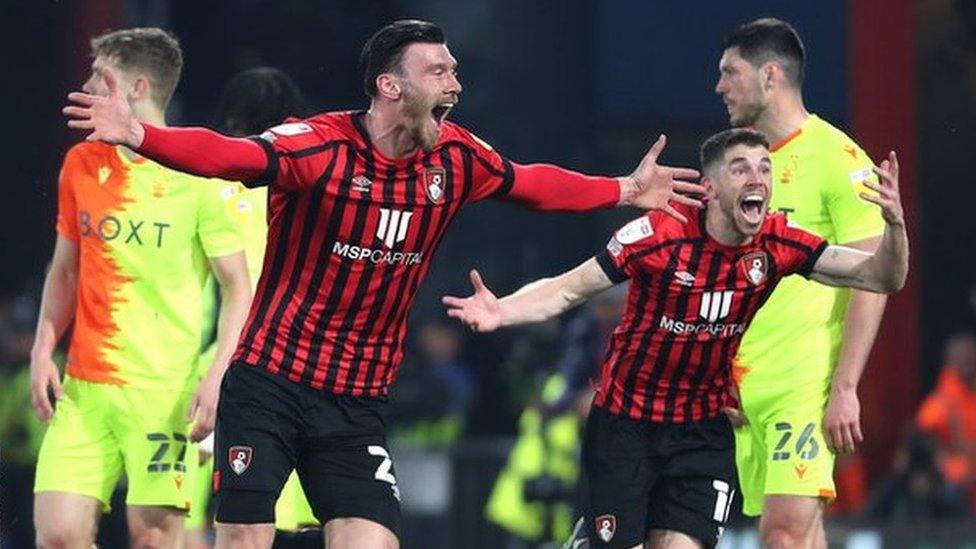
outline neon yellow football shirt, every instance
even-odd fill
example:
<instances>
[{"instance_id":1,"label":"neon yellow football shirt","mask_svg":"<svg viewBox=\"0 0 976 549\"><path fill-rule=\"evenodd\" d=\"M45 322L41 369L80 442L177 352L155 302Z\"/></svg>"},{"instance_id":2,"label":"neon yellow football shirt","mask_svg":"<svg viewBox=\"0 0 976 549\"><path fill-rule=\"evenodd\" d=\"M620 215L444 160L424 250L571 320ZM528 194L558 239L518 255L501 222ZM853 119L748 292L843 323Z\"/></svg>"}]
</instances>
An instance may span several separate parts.
<instances>
[{"instance_id":1,"label":"neon yellow football shirt","mask_svg":"<svg viewBox=\"0 0 976 549\"><path fill-rule=\"evenodd\" d=\"M189 391L195 386L197 360L200 353L206 303L204 288L210 270L208 259L230 255L244 249L239 227L229 213L227 202L235 195L233 184L217 180L206 180L171 170L141 157L132 161L117 148L102 143L82 143L72 148L65 157L59 183L58 233L79 245L79 272L74 332L68 354L67 371L72 377L99 383Z\"/></svg>"},{"instance_id":2,"label":"neon yellow football shirt","mask_svg":"<svg viewBox=\"0 0 976 549\"><path fill-rule=\"evenodd\" d=\"M865 180L877 182L871 159L857 144L841 131L812 114L798 131L771 149L773 164L773 192L769 209L787 212L790 220L819 234L832 244L845 244L881 235L885 229L879 207L860 198L857 193L868 189L862 185ZM795 275L783 279L766 304L760 309L744 335L736 362L736 375L745 400L752 387L768 389L771 385L802 386L811 383L826 386L833 373L841 344L843 324L850 295L850 290L831 288Z\"/></svg>"}]
</instances>

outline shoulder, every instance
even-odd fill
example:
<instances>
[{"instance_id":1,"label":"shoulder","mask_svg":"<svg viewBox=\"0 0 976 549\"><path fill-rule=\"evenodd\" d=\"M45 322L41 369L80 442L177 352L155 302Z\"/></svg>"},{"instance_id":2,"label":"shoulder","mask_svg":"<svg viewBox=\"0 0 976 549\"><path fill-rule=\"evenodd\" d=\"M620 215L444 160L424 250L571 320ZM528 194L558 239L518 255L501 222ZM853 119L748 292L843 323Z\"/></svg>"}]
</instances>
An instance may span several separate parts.
<instances>
[{"instance_id":1,"label":"shoulder","mask_svg":"<svg viewBox=\"0 0 976 549\"><path fill-rule=\"evenodd\" d=\"M795 221L790 219L786 213L776 212L767 216L761 231L762 237L766 240L788 245L792 247L814 248L824 241L822 236L816 232L801 225Z\"/></svg>"},{"instance_id":2,"label":"shoulder","mask_svg":"<svg viewBox=\"0 0 976 549\"><path fill-rule=\"evenodd\" d=\"M831 159L843 165L866 163L870 165L871 161L863 149L845 132L819 117L811 114L812 120L808 126L809 132L808 138L818 156L822 159Z\"/></svg>"},{"instance_id":3,"label":"shoulder","mask_svg":"<svg viewBox=\"0 0 976 549\"><path fill-rule=\"evenodd\" d=\"M697 211L691 208L678 208L689 220L687 225L662 212L656 211L650 211L620 227L614 234L614 240L623 246L636 245L644 247L668 243L690 238L693 232L689 226L698 222L698 216Z\"/></svg>"},{"instance_id":4,"label":"shoulder","mask_svg":"<svg viewBox=\"0 0 976 549\"><path fill-rule=\"evenodd\" d=\"M675 209L689 220L684 223L661 211L649 211L644 215L649 219L657 240L661 242L690 239L700 237L704 234L700 226L705 210L679 204L671 204Z\"/></svg>"},{"instance_id":5,"label":"shoulder","mask_svg":"<svg viewBox=\"0 0 976 549\"><path fill-rule=\"evenodd\" d=\"M103 163L114 160L117 154L114 146L101 142L93 142L83 141L72 146L65 155L65 163L70 163L89 165L96 163Z\"/></svg>"},{"instance_id":6,"label":"shoulder","mask_svg":"<svg viewBox=\"0 0 976 549\"><path fill-rule=\"evenodd\" d=\"M59 176L61 184L70 184L80 176L88 174L110 174L112 170L117 168L119 161L115 147L101 142L91 142L83 141L72 146L66 153L63 159Z\"/></svg>"},{"instance_id":7,"label":"shoulder","mask_svg":"<svg viewBox=\"0 0 976 549\"><path fill-rule=\"evenodd\" d=\"M356 141L358 133L353 120L354 112L350 111L321 113L305 119L290 117L282 123L268 129L259 136L263 139L273 143L282 139L302 142L304 145L318 142L322 144L335 141Z\"/></svg>"},{"instance_id":8,"label":"shoulder","mask_svg":"<svg viewBox=\"0 0 976 549\"><path fill-rule=\"evenodd\" d=\"M459 145L481 155L494 153L494 148L487 142L476 135L471 131L455 123L448 121L443 121L441 129L441 135L437 146L444 147L452 145Z\"/></svg>"}]
</instances>

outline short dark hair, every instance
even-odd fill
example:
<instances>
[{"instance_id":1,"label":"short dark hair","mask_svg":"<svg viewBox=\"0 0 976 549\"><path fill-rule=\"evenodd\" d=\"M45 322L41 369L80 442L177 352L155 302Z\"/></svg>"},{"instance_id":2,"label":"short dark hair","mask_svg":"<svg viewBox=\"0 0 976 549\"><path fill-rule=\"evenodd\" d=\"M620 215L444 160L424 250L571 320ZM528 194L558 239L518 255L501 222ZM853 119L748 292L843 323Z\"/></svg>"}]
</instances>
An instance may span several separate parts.
<instances>
[{"instance_id":1,"label":"short dark hair","mask_svg":"<svg viewBox=\"0 0 976 549\"><path fill-rule=\"evenodd\" d=\"M179 81L183 64L182 51L178 40L175 36L160 28L131 28L105 33L90 40L92 58L103 56L113 59L121 69L143 71L149 76L152 86L152 100L160 107L165 109L171 98Z\"/></svg>"},{"instance_id":2,"label":"short dark hair","mask_svg":"<svg viewBox=\"0 0 976 549\"><path fill-rule=\"evenodd\" d=\"M241 136L254 135L280 123L289 116L303 117L307 115L308 107L303 95L295 82L281 70L270 67L257 67L242 71L231 78L227 83L219 100L214 119L214 123L218 130L230 135Z\"/></svg>"},{"instance_id":3,"label":"short dark hair","mask_svg":"<svg viewBox=\"0 0 976 549\"><path fill-rule=\"evenodd\" d=\"M769 143L764 135L752 129L740 128L731 128L710 136L700 147L700 160L702 171L708 171L718 162L722 160L726 151L734 146L742 144L752 147L761 147L769 149Z\"/></svg>"},{"instance_id":4,"label":"short dark hair","mask_svg":"<svg viewBox=\"0 0 976 549\"><path fill-rule=\"evenodd\" d=\"M798 90L802 87L804 76L805 48L798 34L790 24L775 18L761 18L739 27L724 43L723 51L733 47L738 48L740 55L756 68L775 58L782 65L790 83Z\"/></svg>"},{"instance_id":5,"label":"short dark hair","mask_svg":"<svg viewBox=\"0 0 976 549\"><path fill-rule=\"evenodd\" d=\"M404 50L411 44L418 43L444 44L446 40L442 29L433 23L420 20L406 19L396 21L380 29L365 43L360 58L360 64L363 72L365 93L371 98L377 95L376 79L380 74L398 70Z\"/></svg>"}]
</instances>

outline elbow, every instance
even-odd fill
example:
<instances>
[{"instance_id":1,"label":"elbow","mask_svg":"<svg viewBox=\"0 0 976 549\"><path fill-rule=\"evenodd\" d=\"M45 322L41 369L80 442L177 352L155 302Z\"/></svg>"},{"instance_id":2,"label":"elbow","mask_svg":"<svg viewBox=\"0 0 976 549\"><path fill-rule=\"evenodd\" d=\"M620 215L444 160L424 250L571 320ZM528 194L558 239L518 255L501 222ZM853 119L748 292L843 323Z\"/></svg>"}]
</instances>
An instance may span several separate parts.
<instances>
[{"instance_id":1,"label":"elbow","mask_svg":"<svg viewBox=\"0 0 976 549\"><path fill-rule=\"evenodd\" d=\"M893 294L902 290L906 284L907 278L907 273L903 272L895 276L889 277L880 282L875 289L876 293L889 294Z\"/></svg>"}]
</instances>

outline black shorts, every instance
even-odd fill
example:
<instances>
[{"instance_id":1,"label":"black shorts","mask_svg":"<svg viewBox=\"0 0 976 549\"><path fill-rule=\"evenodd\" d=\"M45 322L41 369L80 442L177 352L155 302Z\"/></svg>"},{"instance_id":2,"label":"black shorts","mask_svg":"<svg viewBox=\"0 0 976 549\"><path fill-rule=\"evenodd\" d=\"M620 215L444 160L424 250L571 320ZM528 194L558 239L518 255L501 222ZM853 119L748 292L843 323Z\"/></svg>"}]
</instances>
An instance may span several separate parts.
<instances>
[{"instance_id":1,"label":"black shorts","mask_svg":"<svg viewBox=\"0 0 976 549\"><path fill-rule=\"evenodd\" d=\"M384 412L386 400L339 395L319 391L241 363L233 363L222 381L217 415L214 484L218 522L252 524L273 523L275 502L289 474L295 468L316 518L323 524L334 518L361 517L380 523L399 536L400 514L399 490L386 444Z\"/></svg>"},{"instance_id":2,"label":"black shorts","mask_svg":"<svg viewBox=\"0 0 976 549\"><path fill-rule=\"evenodd\" d=\"M642 543L650 530L671 530L686 534L699 540L707 547L714 547L724 528L737 487L733 431L728 419L723 415L712 419L682 424L664 424L633 420L627 417L614 415L602 408L594 406L587 421L583 444L583 467L585 478L585 513L591 547L629 548Z\"/></svg>"}]
</instances>

